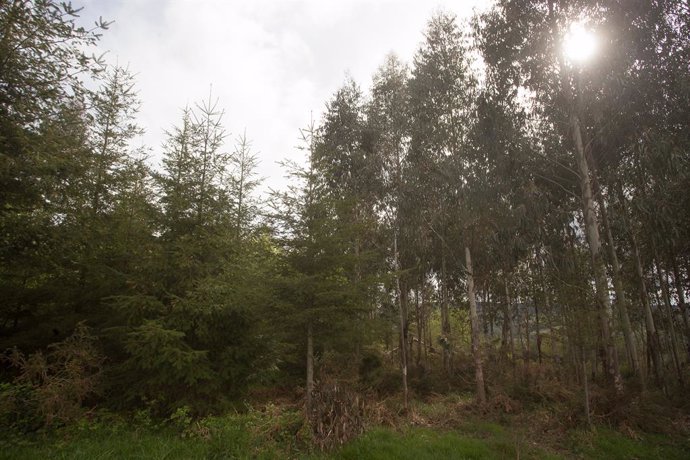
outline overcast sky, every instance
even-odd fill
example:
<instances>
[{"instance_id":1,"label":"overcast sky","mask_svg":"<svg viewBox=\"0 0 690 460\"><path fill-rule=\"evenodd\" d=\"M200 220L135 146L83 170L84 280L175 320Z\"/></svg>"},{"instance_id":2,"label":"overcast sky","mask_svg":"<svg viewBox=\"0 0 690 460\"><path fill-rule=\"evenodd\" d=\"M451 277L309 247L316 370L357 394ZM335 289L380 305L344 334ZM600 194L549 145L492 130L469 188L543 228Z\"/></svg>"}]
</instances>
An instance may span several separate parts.
<instances>
[{"instance_id":1,"label":"overcast sky","mask_svg":"<svg viewBox=\"0 0 690 460\"><path fill-rule=\"evenodd\" d=\"M182 107L208 97L210 84L214 95L225 110L225 125L230 137L225 147L230 150L235 137L245 129L261 161L259 173L267 178L265 186L274 188L284 185L283 173L276 162L285 158L299 159L294 148L298 142L298 129L307 126L312 111L316 120L320 118L326 102L350 74L364 89L370 87L371 77L389 52L394 52L408 63L423 39L424 27L434 11L441 9L454 12L460 17L469 17L473 8L485 8L491 0L423 1L325 0L242 1L220 0L75 0L72 4L83 7L82 19L91 22L100 16L114 22L104 34L99 46L107 55L108 62L128 66L135 75L141 102L139 123L147 131L141 142L151 148L152 163L159 165L164 132L179 121Z\"/></svg>"}]
</instances>

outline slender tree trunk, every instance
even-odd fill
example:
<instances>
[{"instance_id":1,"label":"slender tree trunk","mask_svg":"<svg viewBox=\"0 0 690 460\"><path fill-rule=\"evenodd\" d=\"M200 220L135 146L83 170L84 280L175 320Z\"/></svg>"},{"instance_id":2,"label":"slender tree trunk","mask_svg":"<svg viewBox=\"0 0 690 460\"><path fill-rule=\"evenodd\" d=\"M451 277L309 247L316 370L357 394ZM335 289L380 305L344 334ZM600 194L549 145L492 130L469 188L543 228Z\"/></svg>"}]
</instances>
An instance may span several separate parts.
<instances>
[{"instance_id":1,"label":"slender tree trunk","mask_svg":"<svg viewBox=\"0 0 690 460\"><path fill-rule=\"evenodd\" d=\"M666 274L661 269L657 257L655 261L656 270L662 293L663 299L663 303L665 307L668 326L668 334L673 360L679 383L683 386L683 376L675 328L672 308Z\"/></svg>"},{"instance_id":2,"label":"slender tree trunk","mask_svg":"<svg viewBox=\"0 0 690 460\"><path fill-rule=\"evenodd\" d=\"M400 277L399 273L400 267L397 239L397 230L394 236L394 250L396 277L396 292L399 304L399 316L400 338L401 366L404 406L406 411L408 408L408 384L407 377L408 373L407 362L407 341L405 335L406 326L405 325L406 318L405 317L405 303L403 299L403 294L401 288Z\"/></svg>"},{"instance_id":3,"label":"slender tree trunk","mask_svg":"<svg viewBox=\"0 0 690 460\"><path fill-rule=\"evenodd\" d=\"M432 344L432 338L429 321L430 311L430 306L427 302L426 306L424 300L426 297L422 296L422 306L424 314L424 322L425 344L424 348L425 352L425 361L430 368L431 364L429 360L429 352L433 351Z\"/></svg>"},{"instance_id":4,"label":"slender tree trunk","mask_svg":"<svg viewBox=\"0 0 690 460\"><path fill-rule=\"evenodd\" d=\"M539 247L538 252L539 282L543 294L544 304L546 308L547 322L549 322L549 333L553 344L553 331L549 319L548 315L551 311L550 296L546 284L544 273L544 261L541 253L542 249ZM535 311L537 326L537 347L539 364L542 365L542 337L540 327L540 317L538 309ZM553 352L553 345L552 346L552 354Z\"/></svg>"},{"instance_id":5,"label":"slender tree trunk","mask_svg":"<svg viewBox=\"0 0 690 460\"><path fill-rule=\"evenodd\" d=\"M485 387L483 371L481 334L477 309L477 306L474 289L474 282L471 257L470 249L466 245L465 250L465 256L467 275L467 290L470 306L471 336L471 345L475 366L475 375L477 396L477 400L480 405L484 405L486 401Z\"/></svg>"},{"instance_id":6,"label":"slender tree trunk","mask_svg":"<svg viewBox=\"0 0 690 460\"><path fill-rule=\"evenodd\" d=\"M677 295L683 323L686 339L686 350L690 358L690 325L688 322L688 310L681 276L678 264L676 259L671 253L670 258L673 271L674 285Z\"/></svg>"},{"instance_id":7,"label":"slender tree trunk","mask_svg":"<svg viewBox=\"0 0 690 460\"><path fill-rule=\"evenodd\" d=\"M361 244L359 234L356 234L354 242L355 264L355 282L358 290L360 288L362 276L360 252L361 252ZM359 323L359 333L355 338L355 354L358 362L361 356L362 340L365 333L366 323L360 315L357 315L356 319ZM358 206L356 206L355 215L355 225L359 233L359 223L360 219Z\"/></svg>"},{"instance_id":8,"label":"slender tree trunk","mask_svg":"<svg viewBox=\"0 0 690 460\"><path fill-rule=\"evenodd\" d=\"M618 258L608 218L608 214L603 197L599 194L599 204L602 220L602 224L606 234L608 248L612 269L614 288L616 295L616 302L620 315L627 353L629 357L632 370L636 376L639 372L639 360L634 340L631 323L628 312L628 304L625 292Z\"/></svg>"},{"instance_id":9,"label":"slender tree trunk","mask_svg":"<svg viewBox=\"0 0 690 460\"><path fill-rule=\"evenodd\" d=\"M506 284L506 297L502 305L502 316L501 343L501 355L506 356L509 350L510 336L510 324L509 311L508 290Z\"/></svg>"},{"instance_id":10,"label":"slender tree trunk","mask_svg":"<svg viewBox=\"0 0 690 460\"><path fill-rule=\"evenodd\" d=\"M551 306L551 301L550 294L545 290L545 296L546 308L548 313L545 314L547 322L549 333L549 351L554 359L557 361L563 357L564 351L562 344L559 348L554 332L553 318L554 314L553 310Z\"/></svg>"},{"instance_id":11,"label":"slender tree trunk","mask_svg":"<svg viewBox=\"0 0 690 460\"><path fill-rule=\"evenodd\" d=\"M419 370L421 365L422 349L422 341L424 340L423 325L423 318L419 296L419 287L415 291L415 311L417 326L417 348L416 365Z\"/></svg>"},{"instance_id":12,"label":"slender tree trunk","mask_svg":"<svg viewBox=\"0 0 690 460\"><path fill-rule=\"evenodd\" d=\"M591 427L590 404L590 400L588 380L587 372L586 355L585 357L584 347L581 347L582 374L583 383L584 391L584 406L586 417L588 427Z\"/></svg>"},{"instance_id":13,"label":"slender tree trunk","mask_svg":"<svg viewBox=\"0 0 690 460\"><path fill-rule=\"evenodd\" d=\"M524 360L523 365L525 382L529 383L530 376L531 370L531 360L530 337L530 318L529 307L528 302L526 297L525 299L524 305L525 335L525 347L523 351L523 356Z\"/></svg>"},{"instance_id":14,"label":"slender tree trunk","mask_svg":"<svg viewBox=\"0 0 690 460\"><path fill-rule=\"evenodd\" d=\"M441 326L442 338L444 342L442 346L443 369L448 375L451 371L451 350L450 327L448 304L447 273L446 268L446 262L445 247L442 251L441 286Z\"/></svg>"},{"instance_id":15,"label":"slender tree trunk","mask_svg":"<svg viewBox=\"0 0 690 460\"><path fill-rule=\"evenodd\" d=\"M661 387L661 354L659 338L649 300L649 296L647 288L638 244L634 229L630 225L627 214L626 200L621 184L618 182L617 187L618 196L625 225L629 232L635 264L636 271L639 281L639 293L644 312L647 339L648 357L651 358L653 371L657 385Z\"/></svg>"},{"instance_id":16,"label":"slender tree trunk","mask_svg":"<svg viewBox=\"0 0 690 460\"><path fill-rule=\"evenodd\" d=\"M536 343L537 349L539 366L542 364L541 337L540 328L540 324L539 309L538 304L535 300L535 310L536 332Z\"/></svg>"},{"instance_id":17,"label":"slender tree trunk","mask_svg":"<svg viewBox=\"0 0 690 460\"><path fill-rule=\"evenodd\" d=\"M522 368L524 368L526 357L526 350L525 337L522 332L523 328L524 316L520 302L520 298L516 297L513 302L514 312L514 316L513 331L514 335L517 339L520 350L516 350L516 357L522 360ZM517 366L517 358L516 360L516 368Z\"/></svg>"},{"instance_id":18,"label":"slender tree trunk","mask_svg":"<svg viewBox=\"0 0 690 460\"><path fill-rule=\"evenodd\" d=\"M506 314L505 319L507 322L509 338L509 347L513 370L513 378L516 379L517 369L516 371L517 362L515 354L515 334L516 336L515 328L513 320L513 312L509 286L508 282L508 278L506 278L504 286L505 286L505 290Z\"/></svg>"},{"instance_id":19,"label":"slender tree trunk","mask_svg":"<svg viewBox=\"0 0 690 460\"><path fill-rule=\"evenodd\" d=\"M601 243L598 224L596 216L588 167L583 144L579 116L573 111L570 117L570 126L575 147L575 154L579 172L583 213L585 224L585 230L591 257L594 274L596 291L598 302L600 328L605 354L605 365L608 376L618 393L623 393L623 383L620 375L617 354L612 338L610 312L611 308L605 267L601 252Z\"/></svg>"},{"instance_id":20,"label":"slender tree trunk","mask_svg":"<svg viewBox=\"0 0 690 460\"><path fill-rule=\"evenodd\" d=\"M312 402L314 387L314 364L312 323L310 319L307 325L307 343L306 372L306 407L307 415L310 416L312 412L313 406L312 408L313 400Z\"/></svg>"},{"instance_id":21,"label":"slender tree trunk","mask_svg":"<svg viewBox=\"0 0 690 460\"><path fill-rule=\"evenodd\" d=\"M493 341L494 335L494 326L496 322L496 304L495 299L487 290L486 297L486 304L491 306L491 318L489 318L489 336Z\"/></svg>"}]
</instances>

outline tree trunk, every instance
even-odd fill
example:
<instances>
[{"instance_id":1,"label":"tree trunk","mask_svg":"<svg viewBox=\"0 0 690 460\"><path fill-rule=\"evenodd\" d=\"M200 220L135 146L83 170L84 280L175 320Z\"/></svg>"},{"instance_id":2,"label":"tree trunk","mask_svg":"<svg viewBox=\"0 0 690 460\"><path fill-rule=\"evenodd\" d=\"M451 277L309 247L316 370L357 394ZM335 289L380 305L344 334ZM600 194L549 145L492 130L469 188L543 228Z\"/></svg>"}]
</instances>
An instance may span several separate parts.
<instances>
[{"instance_id":1,"label":"tree trunk","mask_svg":"<svg viewBox=\"0 0 690 460\"><path fill-rule=\"evenodd\" d=\"M419 296L419 287L415 291L415 311L417 326L417 348L416 365L419 370L421 365L422 349L422 341L424 340L423 325L423 320L420 301Z\"/></svg>"},{"instance_id":2,"label":"tree trunk","mask_svg":"<svg viewBox=\"0 0 690 460\"><path fill-rule=\"evenodd\" d=\"M563 345L559 346L554 331L553 318L554 314L553 310L551 306L551 300L549 292L545 291L545 301L546 309L548 313L545 315L547 322L549 333L548 337L549 339L549 350L555 362L561 360L564 355L564 350Z\"/></svg>"},{"instance_id":3,"label":"tree trunk","mask_svg":"<svg viewBox=\"0 0 690 460\"><path fill-rule=\"evenodd\" d=\"M637 275L639 279L639 293L644 312L648 352L650 356L657 385L661 387L661 361L659 337L656 329L655 322L649 301L649 295L647 290L641 258L636 236L635 231L631 226L628 219L626 207L626 199L620 182L617 187L624 224L629 231Z\"/></svg>"},{"instance_id":4,"label":"tree trunk","mask_svg":"<svg viewBox=\"0 0 690 460\"><path fill-rule=\"evenodd\" d=\"M406 310L402 292L399 273L400 269L399 256L397 242L397 231L394 236L394 250L396 277L396 292L399 304L399 316L400 338L401 362L401 366L404 406L406 411L408 408L408 387L407 376L408 372L407 365L407 341L405 335L405 315Z\"/></svg>"},{"instance_id":5,"label":"tree trunk","mask_svg":"<svg viewBox=\"0 0 690 460\"><path fill-rule=\"evenodd\" d=\"M580 121L574 110L570 116L570 126L575 147L575 155L579 171L582 203L586 235L590 252L595 281L596 292L598 304L600 328L605 354L605 365L609 379L618 393L623 392L623 383L620 375L617 354L612 338L610 325L611 321L610 315L611 305L608 289L608 282L604 263L601 252L601 243L598 224L594 206L591 183L582 138Z\"/></svg>"},{"instance_id":6,"label":"tree trunk","mask_svg":"<svg viewBox=\"0 0 690 460\"><path fill-rule=\"evenodd\" d=\"M683 323L686 339L686 351L690 357L690 326L688 322L688 312L684 289L678 264L676 258L671 254L670 258L672 265L674 280L674 285L677 295Z\"/></svg>"},{"instance_id":7,"label":"tree trunk","mask_svg":"<svg viewBox=\"0 0 690 460\"><path fill-rule=\"evenodd\" d=\"M442 251L441 284L441 332L443 342L442 347L443 369L448 375L451 371L451 350L450 329L450 325L448 303L447 275L446 268L446 262L445 247Z\"/></svg>"},{"instance_id":8,"label":"tree trunk","mask_svg":"<svg viewBox=\"0 0 690 460\"><path fill-rule=\"evenodd\" d=\"M494 337L494 331L496 316L497 315L495 297L487 291L486 297L487 301L487 305L491 304L491 316L489 320L489 336L492 341Z\"/></svg>"},{"instance_id":9,"label":"tree trunk","mask_svg":"<svg viewBox=\"0 0 690 460\"><path fill-rule=\"evenodd\" d=\"M513 370L513 378L516 379L516 375L517 371L516 369L517 363L515 355L515 337L516 333L514 324L513 319L513 314L508 279L506 278L505 284L506 310L506 314L505 319L507 323L509 338L509 347Z\"/></svg>"},{"instance_id":10,"label":"tree trunk","mask_svg":"<svg viewBox=\"0 0 690 460\"><path fill-rule=\"evenodd\" d=\"M628 304L624 289L620 266L608 218L608 214L603 197L599 196L599 204L602 220L602 224L606 233L607 243L612 269L614 288L616 295L616 303L620 314L627 353L629 357L632 370L636 376L639 372L639 360L633 336L632 328L628 312Z\"/></svg>"},{"instance_id":11,"label":"tree trunk","mask_svg":"<svg viewBox=\"0 0 690 460\"><path fill-rule=\"evenodd\" d=\"M541 336L540 327L540 320L538 303L535 300L535 310L536 332L536 343L538 358L538 362L540 366L542 363Z\"/></svg>"},{"instance_id":12,"label":"tree trunk","mask_svg":"<svg viewBox=\"0 0 690 460\"><path fill-rule=\"evenodd\" d=\"M505 282L505 298L502 304L502 312L503 320L502 318L501 343L501 355L506 356L510 348L509 346L510 340L510 318L509 313L510 307L508 285L507 286L507 279Z\"/></svg>"},{"instance_id":13,"label":"tree trunk","mask_svg":"<svg viewBox=\"0 0 690 460\"><path fill-rule=\"evenodd\" d=\"M424 305L424 296L422 299L422 306L425 320L424 321L425 343L424 350L425 348L425 361L431 368L431 364L429 360L429 352L433 352L433 347L432 345L433 341L431 332L430 327L429 317L430 305Z\"/></svg>"},{"instance_id":14,"label":"tree trunk","mask_svg":"<svg viewBox=\"0 0 690 460\"><path fill-rule=\"evenodd\" d=\"M307 343L306 372L306 409L308 417L312 412L312 400L314 388L314 367L313 344L313 338L312 323L310 319L307 325Z\"/></svg>"},{"instance_id":15,"label":"tree trunk","mask_svg":"<svg viewBox=\"0 0 690 460\"><path fill-rule=\"evenodd\" d=\"M471 345L475 366L475 375L477 396L477 400L480 405L486 404L486 399L482 359L482 350L481 335L475 295L471 256L470 249L466 245L465 254L467 275L467 290L470 306L471 336Z\"/></svg>"},{"instance_id":16,"label":"tree trunk","mask_svg":"<svg viewBox=\"0 0 690 460\"><path fill-rule=\"evenodd\" d=\"M355 282L358 290L360 289L362 276L360 251L361 251L359 235L356 235L354 242L355 266ZM362 339L365 333L366 323L358 314L355 320L359 322L359 334L356 335L355 340L355 353L357 361L359 361L361 356L361 351ZM356 207L355 214L355 225L359 230L359 207Z\"/></svg>"},{"instance_id":17,"label":"tree trunk","mask_svg":"<svg viewBox=\"0 0 690 460\"><path fill-rule=\"evenodd\" d=\"M551 312L550 294L547 290L547 284L545 280L544 269L544 261L541 253L542 249L538 248L538 260L537 260L539 271L539 281L543 296L544 304L546 308L547 322L549 322L549 332L552 342L552 353L554 352L553 345L553 330L550 324L548 316ZM537 326L537 347L539 364L542 365L542 340L539 311L537 308L535 311Z\"/></svg>"},{"instance_id":18,"label":"tree trunk","mask_svg":"<svg viewBox=\"0 0 690 460\"><path fill-rule=\"evenodd\" d=\"M531 363L530 334L530 327L529 325L530 321L529 306L526 297L525 299L524 305L525 337L525 347L523 351L523 367L525 382L529 383L530 376L531 370L530 371Z\"/></svg>"},{"instance_id":19,"label":"tree trunk","mask_svg":"<svg viewBox=\"0 0 690 460\"><path fill-rule=\"evenodd\" d=\"M671 303L666 274L662 271L657 257L655 261L656 270L662 292L663 302L666 312L666 317L668 324L668 333L674 365L676 370L679 383L683 386L683 376L677 340Z\"/></svg>"},{"instance_id":20,"label":"tree trunk","mask_svg":"<svg viewBox=\"0 0 690 460\"><path fill-rule=\"evenodd\" d=\"M581 351L582 371L583 369L582 375L584 391L584 406L588 427L591 427L590 402L589 387L588 382L587 369L587 365L585 357L584 347L582 347Z\"/></svg>"}]
</instances>

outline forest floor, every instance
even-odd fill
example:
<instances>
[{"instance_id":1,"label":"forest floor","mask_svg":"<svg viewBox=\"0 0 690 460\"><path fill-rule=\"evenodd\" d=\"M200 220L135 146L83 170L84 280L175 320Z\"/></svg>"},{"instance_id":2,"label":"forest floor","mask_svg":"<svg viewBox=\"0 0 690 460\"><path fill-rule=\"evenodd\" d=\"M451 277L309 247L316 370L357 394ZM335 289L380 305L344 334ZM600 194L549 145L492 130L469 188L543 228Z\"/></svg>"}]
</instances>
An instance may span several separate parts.
<instances>
[{"instance_id":1,"label":"forest floor","mask_svg":"<svg viewBox=\"0 0 690 460\"><path fill-rule=\"evenodd\" d=\"M272 459L293 458L316 459L437 459L441 458L492 459L594 458L609 459L690 459L690 437L682 433L654 434L635 430L624 424L617 427L597 425L590 429L570 427L547 407L514 410L507 401L501 402L502 410L479 411L471 407L469 396L447 395L431 398L424 402L414 401L406 414L399 410L400 401L393 399L379 403L369 412L376 415L368 420L365 432L352 440L325 453L313 447L298 408L290 404L270 404L244 412L194 421L183 412L165 422L156 422L143 411L126 418L120 415L102 413L69 426L28 436L0 435L0 459L190 459L261 458Z\"/></svg>"}]
</instances>

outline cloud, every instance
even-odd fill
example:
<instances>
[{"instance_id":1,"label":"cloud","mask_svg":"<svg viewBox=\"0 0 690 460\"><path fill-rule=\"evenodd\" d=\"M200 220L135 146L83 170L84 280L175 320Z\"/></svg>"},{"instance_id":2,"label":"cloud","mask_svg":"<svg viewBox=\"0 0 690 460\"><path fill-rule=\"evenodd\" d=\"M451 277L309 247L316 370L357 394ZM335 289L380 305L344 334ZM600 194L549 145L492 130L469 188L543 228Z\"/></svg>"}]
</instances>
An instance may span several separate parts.
<instances>
[{"instance_id":1,"label":"cloud","mask_svg":"<svg viewBox=\"0 0 690 460\"><path fill-rule=\"evenodd\" d=\"M226 110L225 123L232 139L245 129L261 159L260 174L269 178L267 185L273 187L284 185L282 173L276 162L287 157L298 158L295 149L300 128L306 126L312 113L318 120L326 102L342 83L347 72L365 88L369 86L372 74L391 50L409 62L422 38L422 33L429 16L440 7L466 16L474 5L485 6L486 0L440 3L353 0L349 1L313 0L289 1L161 0L82 0L84 20L92 21L100 16L116 22L104 34L99 47L110 52L108 61L128 65L137 76L137 85L142 101L139 122L146 131L142 141L152 149L152 162L160 162L164 131L179 121L181 108L207 97L211 84L214 96Z\"/></svg>"}]
</instances>

